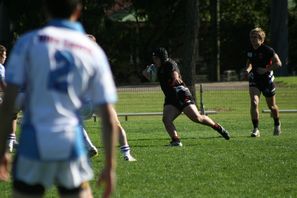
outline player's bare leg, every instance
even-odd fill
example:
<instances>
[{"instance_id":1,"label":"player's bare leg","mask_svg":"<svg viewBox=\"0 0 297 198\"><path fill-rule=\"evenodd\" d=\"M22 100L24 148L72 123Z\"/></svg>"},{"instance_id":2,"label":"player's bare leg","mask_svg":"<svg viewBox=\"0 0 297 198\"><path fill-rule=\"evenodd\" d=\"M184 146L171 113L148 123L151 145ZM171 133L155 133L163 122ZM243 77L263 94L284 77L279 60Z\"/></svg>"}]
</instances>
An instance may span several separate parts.
<instances>
[{"instance_id":1,"label":"player's bare leg","mask_svg":"<svg viewBox=\"0 0 297 198\"><path fill-rule=\"evenodd\" d=\"M85 129L85 128L82 127L83 131L83 138L85 143L89 158L90 158L94 157L98 155L98 150L95 145L94 146Z\"/></svg>"},{"instance_id":2,"label":"player's bare leg","mask_svg":"<svg viewBox=\"0 0 297 198\"><path fill-rule=\"evenodd\" d=\"M260 135L259 126L259 107L258 109L260 99L260 95L261 93L259 89L255 87L251 87L249 88L250 100L250 112L251 118L253 125L253 129L251 135L251 137L259 137Z\"/></svg>"},{"instance_id":3,"label":"player's bare leg","mask_svg":"<svg viewBox=\"0 0 297 198\"><path fill-rule=\"evenodd\" d=\"M120 150L123 155L125 160L127 161L131 161L132 162L137 160L132 156L130 152L131 150L129 145L128 142L126 133L124 129L121 125L122 124L118 124L119 130L119 136Z\"/></svg>"},{"instance_id":4,"label":"player's bare leg","mask_svg":"<svg viewBox=\"0 0 297 198\"><path fill-rule=\"evenodd\" d=\"M117 116L115 109L113 109L114 116L117 127L118 125L119 131L119 138L120 150L123 155L125 160L132 162L137 160L132 156L130 152L131 150L130 146L129 146L127 137L126 132L123 127L122 127L120 122Z\"/></svg>"},{"instance_id":5,"label":"player's bare leg","mask_svg":"<svg viewBox=\"0 0 297 198\"><path fill-rule=\"evenodd\" d=\"M13 118L13 119L11 123L11 133L9 134L8 141L8 148L10 152L14 152L12 151L17 147L18 143L16 139L17 122L17 117Z\"/></svg>"},{"instance_id":6,"label":"player's bare leg","mask_svg":"<svg viewBox=\"0 0 297 198\"><path fill-rule=\"evenodd\" d=\"M198 110L196 106L197 105L192 104L190 105L189 105L183 109L184 114L188 117L193 121L197 123L198 123L211 127L221 134L224 138L228 140L230 139L230 135L229 134L222 126L215 122L209 117L205 115L201 115Z\"/></svg>"},{"instance_id":7,"label":"player's bare leg","mask_svg":"<svg viewBox=\"0 0 297 198\"><path fill-rule=\"evenodd\" d=\"M271 116L274 120L274 130L273 134L277 136L280 135L281 131L280 125L281 126L279 118L279 109L277 105L276 106L276 101L275 96L271 96L273 97L266 97L266 102L268 107L271 111Z\"/></svg>"},{"instance_id":8,"label":"player's bare leg","mask_svg":"<svg viewBox=\"0 0 297 198\"><path fill-rule=\"evenodd\" d=\"M197 123L198 123L209 126L211 127L215 125L215 122L207 116L205 115L201 115L198 110L196 106L197 105L192 104L190 105L189 105L183 109L184 114L188 117L193 121Z\"/></svg>"},{"instance_id":9,"label":"player's bare leg","mask_svg":"<svg viewBox=\"0 0 297 198\"><path fill-rule=\"evenodd\" d=\"M182 146L182 144L179 137L174 124L173 123L173 122L181 113L177 108L172 105L165 105L163 111L163 116L162 120L164 125L167 132L171 138L172 140L170 143L171 146Z\"/></svg>"},{"instance_id":10,"label":"player's bare leg","mask_svg":"<svg viewBox=\"0 0 297 198\"><path fill-rule=\"evenodd\" d=\"M251 118L252 120L257 119L259 119L259 110L258 108L260 99L260 95L261 93L259 89L255 87L250 87L249 92L250 96L250 100L251 104L250 109Z\"/></svg>"},{"instance_id":11,"label":"player's bare leg","mask_svg":"<svg viewBox=\"0 0 297 198\"><path fill-rule=\"evenodd\" d=\"M119 143L121 146L124 145L128 145L128 142L125 130L123 128L120 124L116 125L118 126L120 130L118 131L120 131L119 138Z\"/></svg>"}]
</instances>

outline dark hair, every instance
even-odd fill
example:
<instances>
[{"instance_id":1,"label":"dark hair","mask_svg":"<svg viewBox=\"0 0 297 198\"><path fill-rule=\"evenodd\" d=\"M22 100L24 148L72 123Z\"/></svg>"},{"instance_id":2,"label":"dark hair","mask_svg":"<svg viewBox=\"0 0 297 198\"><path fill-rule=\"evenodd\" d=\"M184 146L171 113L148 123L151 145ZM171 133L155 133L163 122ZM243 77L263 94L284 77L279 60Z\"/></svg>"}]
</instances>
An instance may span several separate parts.
<instances>
[{"instance_id":1,"label":"dark hair","mask_svg":"<svg viewBox=\"0 0 297 198\"><path fill-rule=\"evenodd\" d=\"M81 0L44 0L46 9L53 18L66 18L70 17L73 12L76 8L77 6L81 4Z\"/></svg>"},{"instance_id":2,"label":"dark hair","mask_svg":"<svg viewBox=\"0 0 297 198\"><path fill-rule=\"evenodd\" d=\"M152 56L156 56L156 57L160 58L161 62L165 62L168 58L168 53L166 49L162 47L158 47L160 48L157 48L153 51Z\"/></svg>"}]
</instances>

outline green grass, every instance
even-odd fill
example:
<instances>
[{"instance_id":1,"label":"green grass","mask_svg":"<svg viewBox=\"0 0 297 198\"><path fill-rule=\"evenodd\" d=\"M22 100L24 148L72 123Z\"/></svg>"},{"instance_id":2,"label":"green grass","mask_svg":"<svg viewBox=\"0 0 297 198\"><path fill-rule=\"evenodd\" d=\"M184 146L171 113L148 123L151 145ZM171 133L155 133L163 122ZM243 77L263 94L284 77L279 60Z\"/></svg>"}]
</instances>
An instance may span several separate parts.
<instances>
[{"instance_id":1,"label":"green grass","mask_svg":"<svg viewBox=\"0 0 297 198\"><path fill-rule=\"evenodd\" d=\"M279 84L284 85L288 87L292 87L296 89L297 85L297 76L292 76L290 77L278 77L276 78L276 82Z\"/></svg>"},{"instance_id":2,"label":"green grass","mask_svg":"<svg viewBox=\"0 0 297 198\"><path fill-rule=\"evenodd\" d=\"M137 162L130 163L123 160L118 152L117 183L117 188L113 196L115 198L151 198L160 197L164 198L223 197L297 197L297 132L296 127L297 113L281 114L282 129L283 133L278 137L272 136L273 122L269 114L260 113L260 124L261 138L250 138L251 123L249 116L249 100L247 90L204 90L204 101L207 108L217 110L219 114L209 116L220 123L231 132L232 138L227 142L210 128L192 122L184 116L180 116L175 122L177 129L181 136L184 146L180 148L174 148L165 146L170 142L161 121L161 116L131 117L126 121L121 117L121 122L126 131L133 155L137 158ZM117 107L118 112L130 112L161 111L163 96L159 92L149 91L141 92L119 92L120 101ZM297 109L297 86L286 85L297 80L281 79L281 85L278 80L277 101L281 109ZM88 119L86 126L88 133L101 152L102 147L98 133L98 128L100 121L94 122ZM101 154L92 160L96 177L103 162L103 156ZM0 187L3 197L9 197L10 191L9 183L1 183ZM103 190L96 187L96 178L90 183L93 189L94 197L100 197ZM47 193L46 198L52 198L57 197L56 191L53 189ZM260 109L267 108L263 97L262 98Z\"/></svg>"},{"instance_id":3,"label":"green grass","mask_svg":"<svg viewBox=\"0 0 297 198\"><path fill-rule=\"evenodd\" d=\"M133 153L138 160L136 163L128 163L123 161L119 154L118 159L118 187L113 197L220 197L297 197L296 151L297 147L296 143L297 137L295 127L297 115L282 115L283 133L280 137L272 137L272 122L268 114L261 116L261 138L255 139L249 137L250 129L249 120L240 119L236 116L228 115L213 115L214 119L219 121L231 131L233 137L229 142L219 137L212 129L191 122L184 116L177 119L176 124L182 137L184 148L173 148L165 146L169 140L159 119L155 118L138 119L134 118L126 122L122 122L128 133L129 140ZM94 123L88 123L90 133L95 134ZM103 162L96 157L93 162L98 165Z\"/></svg>"}]
</instances>

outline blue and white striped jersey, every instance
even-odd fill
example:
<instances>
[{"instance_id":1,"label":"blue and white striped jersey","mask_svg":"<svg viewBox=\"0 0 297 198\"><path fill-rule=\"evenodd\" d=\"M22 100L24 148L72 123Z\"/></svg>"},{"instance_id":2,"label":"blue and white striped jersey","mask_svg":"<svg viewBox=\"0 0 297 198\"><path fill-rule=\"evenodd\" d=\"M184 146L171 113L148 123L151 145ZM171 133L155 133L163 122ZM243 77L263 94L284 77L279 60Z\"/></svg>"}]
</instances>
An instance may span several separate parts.
<instances>
[{"instance_id":1,"label":"blue and white striped jersey","mask_svg":"<svg viewBox=\"0 0 297 198\"><path fill-rule=\"evenodd\" d=\"M27 33L18 40L11 53L7 64L6 79L7 83L15 84L25 88L25 109L20 142L20 154L33 158L47 160L52 160L70 158L76 157L84 153L79 128L79 118L77 113L82 104L82 99L87 94L94 105L110 103L115 103L117 100L116 90L106 55L100 47L86 36L80 23L61 20L51 20L46 27Z\"/></svg>"}]
</instances>

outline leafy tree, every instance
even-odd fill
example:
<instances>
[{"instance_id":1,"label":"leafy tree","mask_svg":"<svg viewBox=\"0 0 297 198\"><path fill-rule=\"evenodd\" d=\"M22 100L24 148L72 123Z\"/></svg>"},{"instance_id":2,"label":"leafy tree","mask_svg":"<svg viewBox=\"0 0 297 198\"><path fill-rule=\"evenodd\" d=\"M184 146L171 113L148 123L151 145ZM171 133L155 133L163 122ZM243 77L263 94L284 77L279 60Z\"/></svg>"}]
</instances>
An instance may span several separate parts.
<instances>
[{"instance_id":1,"label":"leafy tree","mask_svg":"<svg viewBox=\"0 0 297 198\"><path fill-rule=\"evenodd\" d=\"M269 11L270 5L268 0L259 0L255 1L243 0L239 1L233 0L220 1L220 30L221 72L228 69L233 69L238 71L242 68L246 61L246 56L245 51L249 45L249 30L257 26L261 26L265 31L269 31ZM210 25L211 25L210 2L209 0L201 0L200 7L205 12L202 11L200 35L200 53L209 67L214 68L209 65L214 64L213 60L216 55L213 47L209 47L215 38ZM206 73L205 69L201 71Z\"/></svg>"},{"instance_id":2,"label":"leafy tree","mask_svg":"<svg viewBox=\"0 0 297 198\"><path fill-rule=\"evenodd\" d=\"M289 70L292 74L294 72L296 75L297 71L297 50L296 52L297 46L297 37L296 39L297 31L297 0L294 0L293 5L289 10L288 22L289 34L289 58L288 62Z\"/></svg>"},{"instance_id":3,"label":"leafy tree","mask_svg":"<svg viewBox=\"0 0 297 198\"><path fill-rule=\"evenodd\" d=\"M11 32L14 41L20 34L22 34L29 30L35 29L45 22L45 18L44 11L42 4L42 1L38 0L28 0L24 1L12 0L3 0L8 9L8 13L12 27Z\"/></svg>"},{"instance_id":4,"label":"leafy tree","mask_svg":"<svg viewBox=\"0 0 297 198\"><path fill-rule=\"evenodd\" d=\"M151 63L151 53L152 49L158 46L162 46L168 49L170 55L175 58L181 63L182 71L184 67L185 47L185 39L189 32L186 21L188 15L185 1L181 0L83 0L83 12L81 20L87 32L96 36L98 42L108 54L116 80L120 83L136 83L144 80L141 76L141 71L147 64ZM238 71L242 68L246 60L245 50L249 45L249 39L248 34L250 30L256 26L261 26L267 33L269 42L269 32L270 0L264 0L251 1L247 0L225 0L220 2L220 43L221 55L220 59L221 67L221 72L228 69L234 69ZM199 74L208 74L213 68L216 52L213 44L215 40L212 24L213 16L211 12L211 0L199 0L199 16L200 20L199 37L199 56L196 57L196 72ZM12 34L14 38L27 31L35 28L45 23L44 12L42 8L42 1L36 0L28 0L24 1L12 0L1 0L7 5L12 25ZM296 41L295 37L296 33L296 23L297 19L295 6L289 11L289 26L290 52L289 50L290 63L296 65Z\"/></svg>"}]
</instances>

